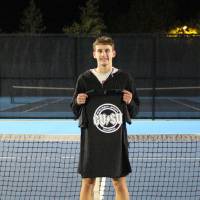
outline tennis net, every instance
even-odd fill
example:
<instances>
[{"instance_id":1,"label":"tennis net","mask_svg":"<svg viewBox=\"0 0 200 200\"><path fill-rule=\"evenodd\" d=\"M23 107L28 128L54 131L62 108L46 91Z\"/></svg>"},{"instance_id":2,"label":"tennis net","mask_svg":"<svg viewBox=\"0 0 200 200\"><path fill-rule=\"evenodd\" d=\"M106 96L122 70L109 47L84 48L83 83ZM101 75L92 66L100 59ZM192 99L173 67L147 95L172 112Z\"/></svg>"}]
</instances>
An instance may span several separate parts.
<instances>
[{"instance_id":1,"label":"tennis net","mask_svg":"<svg viewBox=\"0 0 200 200\"><path fill-rule=\"evenodd\" d=\"M0 135L0 199L3 200L45 200L49 199L70 200L78 200L81 183L81 177L77 174L77 170L80 148L79 136L66 136L22 135ZM132 172L127 178L127 182L130 195L130 199L145 200L200 200L200 135L145 135L135 136L131 135L129 138L129 155L132 168ZM96 195L101 199L109 200L114 199L114 192L110 178L101 178L98 182Z\"/></svg>"}]
</instances>

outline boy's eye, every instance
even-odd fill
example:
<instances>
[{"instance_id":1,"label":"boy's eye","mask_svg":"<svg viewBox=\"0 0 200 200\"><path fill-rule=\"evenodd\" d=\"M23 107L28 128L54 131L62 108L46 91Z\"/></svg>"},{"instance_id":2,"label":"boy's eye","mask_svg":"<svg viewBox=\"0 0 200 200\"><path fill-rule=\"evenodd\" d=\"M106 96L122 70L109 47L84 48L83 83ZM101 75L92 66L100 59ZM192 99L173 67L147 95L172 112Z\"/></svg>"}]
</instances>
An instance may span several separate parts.
<instances>
[{"instance_id":1,"label":"boy's eye","mask_svg":"<svg viewBox=\"0 0 200 200\"><path fill-rule=\"evenodd\" d=\"M97 50L97 52L102 53L104 51L107 53L111 52L110 51L109 49L105 49L105 50Z\"/></svg>"}]
</instances>

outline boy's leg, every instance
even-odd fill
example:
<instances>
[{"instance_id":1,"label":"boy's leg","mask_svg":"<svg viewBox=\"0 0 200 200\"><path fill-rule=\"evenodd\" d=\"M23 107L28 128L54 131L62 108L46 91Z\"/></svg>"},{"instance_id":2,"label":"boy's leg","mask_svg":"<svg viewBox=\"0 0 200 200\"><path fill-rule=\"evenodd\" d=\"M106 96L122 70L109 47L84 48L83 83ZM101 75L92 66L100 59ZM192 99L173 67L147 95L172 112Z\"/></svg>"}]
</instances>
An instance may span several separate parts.
<instances>
[{"instance_id":1,"label":"boy's leg","mask_svg":"<svg viewBox=\"0 0 200 200\"><path fill-rule=\"evenodd\" d=\"M82 181L80 196L80 200L93 200L93 192L95 184L95 180L97 179L93 178L83 178Z\"/></svg>"},{"instance_id":2,"label":"boy's leg","mask_svg":"<svg viewBox=\"0 0 200 200\"><path fill-rule=\"evenodd\" d=\"M116 196L115 200L129 200L129 194L126 182L126 177L122 177L118 178L113 178L112 180L115 191Z\"/></svg>"}]
</instances>

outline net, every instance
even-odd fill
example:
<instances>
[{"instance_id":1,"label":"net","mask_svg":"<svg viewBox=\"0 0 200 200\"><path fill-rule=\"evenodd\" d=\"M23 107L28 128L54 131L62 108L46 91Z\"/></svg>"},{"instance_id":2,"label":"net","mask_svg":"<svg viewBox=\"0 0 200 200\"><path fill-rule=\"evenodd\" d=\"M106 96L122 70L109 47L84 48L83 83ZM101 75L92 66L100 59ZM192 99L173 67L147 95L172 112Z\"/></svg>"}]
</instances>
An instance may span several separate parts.
<instances>
[{"instance_id":1,"label":"net","mask_svg":"<svg viewBox=\"0 0 200 200\"><path fill-rule=\"evenodd\" d=\"M15 84L12 85L11 90L10 97L0 97L0 117L21 118L74 118L70 105L74 89L70 84L65 84L63 83L58 86L54 83L46 86L45 85ZM151 86L150 81L146 82L139 80L142 82L138 82L139 87L137 89L140 100L140 111L136 118L150 118L154 119L161 118L173 118L200 119L200 86L195 82L188 81L186 86L179 81L175 80L161 80L156 82L156 87L148 87Z\"/></svg>"},{"instance_id":2,"label":"net","mask_svg":"<svg viewBox=\"0 0 200 200\"><path fill-rule=\"evenodd\" d=\"M77 170L79 155L79 148L80 144L78 136L59 136L25 135L0 135L0 195L2 200L14 200L41 199L78 200L79 196L81 181L81 177L77 174ZM132 172L127 178L128 186L130 195L130 199L145 200L153 200L157 199L162 200L196 200L200 199L200 135L183 135L133 136L129 136L129 155L132 168ZM114 199L114 192L110 178L101 178L98 182L96 195L101 199L109 200Z\"/></svg>"}]
</instances>

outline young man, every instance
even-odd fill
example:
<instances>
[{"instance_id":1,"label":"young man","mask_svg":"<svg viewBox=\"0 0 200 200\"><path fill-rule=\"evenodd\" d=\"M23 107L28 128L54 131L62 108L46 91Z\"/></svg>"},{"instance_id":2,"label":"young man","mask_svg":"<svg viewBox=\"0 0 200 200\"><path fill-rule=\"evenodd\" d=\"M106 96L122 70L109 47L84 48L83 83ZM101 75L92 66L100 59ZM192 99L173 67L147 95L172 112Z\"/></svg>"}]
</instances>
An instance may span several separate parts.
<instances>
[{"instance_id":1,"label":"young man","mask_svg":"<svg viewBox=\"0 0 200 200\"><path fill-rule=\"evenodd\" d=\"M93 190L96 177L111 177L112 179L116 195L116 200L129 200L129 195L126 183L126 177L131 171L131 169L128 157L128 144L126 126L127 118L134 118L138 112L139 106L139 102L133 80L130 75L117 68L114 67L112 62L116 54L113 40L109 37L103 36L98 38L97 38L93 44L93 56L97 62L96 68L90 69L79 76L76 86L71 106L76 118L79 118L79 121L81 129L81 151L78 171L82 177L82 183L80 195L80 200L92 200ZM118 93L114 95L108 92L110 91ZM105 103L101 105L99 101L104 101ZM97 104L97 108L90 108L96 106L93 104Z\"/></svg>"}]
</instances>

